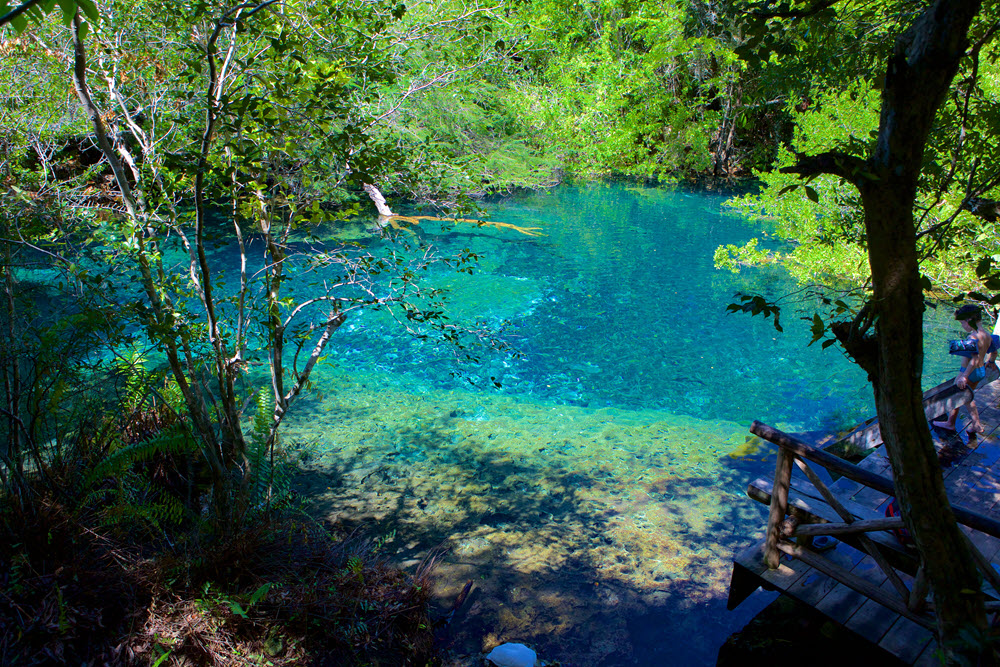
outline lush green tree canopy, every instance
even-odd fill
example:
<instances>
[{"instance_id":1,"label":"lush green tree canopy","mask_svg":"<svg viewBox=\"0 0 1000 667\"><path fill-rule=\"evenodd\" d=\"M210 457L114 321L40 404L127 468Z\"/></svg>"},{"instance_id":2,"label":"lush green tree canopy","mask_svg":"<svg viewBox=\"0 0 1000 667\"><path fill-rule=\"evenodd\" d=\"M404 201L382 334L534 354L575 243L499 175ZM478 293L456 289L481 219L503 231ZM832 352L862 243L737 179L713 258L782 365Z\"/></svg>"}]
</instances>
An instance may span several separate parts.
<instances>
[{"instance_id":1,"label":"lush green tree canopy","mask_svg":"<svg viewBox=\"0 0 1000 667\"><path fill-rule=\"evenodd\" d=\"M795 120L794 135L780 153L776 168L757 172L764 186L760 194L742 197L733 204L748 212L773 219L775 235L790 242L786 250L766 254L757 248L732 249L718 256L719 262L735 268L737 263L783 260L802 281L845 287L843 279L856 286L866 285L870 277L860 199L849 175L813 172L803 183L796 165L801 155L830 155L842 160L846 166L870 153L876 143L884 76L876 60L887 58L892 41L891 27L903 24L913 13L910 4L880 4L845 2L832 4L811 16L771 16L754 22L749 34L762 34L758 49L740 47L752 67L781 72L793 82L784 95L787 113ZM997 69L996 19L986 10L970 31L970 47L944 103L939 108L924 151L914 209L917 220L921 269L936 294L960 297L973 290L989 301L998 287L990 269L1000 257L1000 240L992 231L1000 174L990 156L1000 151L1000 92Z\"/></svg>"}]
</instances>

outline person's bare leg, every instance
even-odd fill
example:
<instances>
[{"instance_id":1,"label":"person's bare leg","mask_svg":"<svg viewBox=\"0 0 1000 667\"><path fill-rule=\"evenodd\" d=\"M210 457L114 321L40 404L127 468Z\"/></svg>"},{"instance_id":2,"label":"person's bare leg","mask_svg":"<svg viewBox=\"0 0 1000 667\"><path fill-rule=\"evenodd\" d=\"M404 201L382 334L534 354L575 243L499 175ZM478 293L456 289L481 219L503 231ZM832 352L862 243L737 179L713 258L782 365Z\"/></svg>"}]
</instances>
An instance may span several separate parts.
<instances>
[{"instance_id":1,"label":"person's bare leg","mask_svg":"<svg viewBox=\"0 0 1000 667\"><path fill-rule=\"evenodd\" d=\"M969 402L968 407L971 422L969 427L966 430L968 434L972 434L981 433L985 430L981 423L977 407L974 400ZM971 383L967 386L974 392L978 383Z\"/></svg>"},{"instance_id":2,"label":"person's bare leg","mask_svg":"<svg viewBox=\"0 0 1000 667\"><path fill-rule=\"evenodd\" d=\"M949 414L947 420L943 421L932 421L932 426L946 430L955 430L955 424L958 413L958 408L954 408Z\"/></svg>"}]
</instances>

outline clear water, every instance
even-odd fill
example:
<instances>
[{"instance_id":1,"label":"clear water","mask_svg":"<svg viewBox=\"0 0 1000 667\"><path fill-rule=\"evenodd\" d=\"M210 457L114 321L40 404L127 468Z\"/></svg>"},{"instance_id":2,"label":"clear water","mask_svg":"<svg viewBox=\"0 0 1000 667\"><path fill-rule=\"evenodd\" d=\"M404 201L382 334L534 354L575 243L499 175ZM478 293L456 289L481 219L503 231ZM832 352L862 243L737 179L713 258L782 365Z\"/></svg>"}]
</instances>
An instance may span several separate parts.
<instances>
[{"instance_id":1,"label":"clear water","mask_svg":"<svg viewBox=\"0 0 1000 667\"><path fill-rule=\"evenodd\" d=\"M789 431L832 431L846 428L874 414L871 393L862 372L834 348L806 347L813 302L786 305L781 335L768 320L724 312L737 290L777 297L797 288L777 266L745 270L737 275L713 268L712 253L719 244L741 244L758 233L753 224L722 210L723 195L595 183L490 202L484 218L543 230L543 237L528 237L511 230L424 222L409 231L447 252L469 247L484 258L473 276L433 271L426 279L451 291L451 320L504 326L506 338L523 356L492 355L456 376L451 352L408 337L382 313L357 314L337 334L311 392L291 411L285 441L313 452L305 492L335 525L387 536L386 555L410 567L436 546L448 548L434 581L444 609L468 578L476 581L479 598L451 636L453 654L473 656L494 642L521 641L533 646L543 659L578 665L713 664L720 644L758 609L763 598L727 613L725 603L731 558L762 533L764 512L742 494L749 479L774 472L770 448L748 440L748 424L755 418ZM937 384L955 371L940 350L954 328L944 313L929 317L927 385ZM359 225L332 232L360 238L373 250L383 243Z\"/></svg>"},{"instance_id":2,"label":"clear water","mask_svg":"<svg viewBox=\"0 0 1000 667\"><path fill-rule=\"evenodd\" d=\"M469 246L484 257L474 275L438 274L432 280L450 290L449 315L457 322L483 321L506 330L506 338L524 358L488 358L481 368L464 369L463 378L454 378L449 352L414 343L379 315L358 315L343 328L329 358L360 370L379 370L406 375L406 382L441 388L467 387L469 379L489 393L591 408L655 409L705 420L721 419L743 423L757 418L793 431L837 430L870 416L873 401L863 373L836 349L807 348L809 323L800 319L815 312L814 300L787 303L782 314L783 334L777 333L769 320L725 313L737 290L776 298L799 289L779 267L753 268L736 275L713 268L714 248L727 243L741 244L758 235L755 226L721 208L726 195L597 183L507 199L488 205L483 218L544 230L544 237L531 238L512 231L459 225L443 228L428 221L410 229L445 252ZM928 326L928 346L932 351L945 335L936 320ZM949 372L934 365L927 373L931 385ZM491 383L493 377L503 385L498 393Z\"/></svg>"}]
</instances>

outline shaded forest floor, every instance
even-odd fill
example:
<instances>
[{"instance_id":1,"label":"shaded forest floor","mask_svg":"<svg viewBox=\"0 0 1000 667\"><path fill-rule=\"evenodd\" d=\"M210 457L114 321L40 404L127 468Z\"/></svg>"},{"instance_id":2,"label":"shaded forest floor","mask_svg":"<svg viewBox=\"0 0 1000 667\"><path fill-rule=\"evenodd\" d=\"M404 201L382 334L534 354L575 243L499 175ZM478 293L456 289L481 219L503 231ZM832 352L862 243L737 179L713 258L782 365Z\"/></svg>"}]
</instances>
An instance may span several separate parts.
<instances>
[{"instance_id":1,"label":"shaded forest floor","mask_svg":"<svg viewBox=\"0 0 1000 667\"><path fill-rule=\"evenodd\" d=\"M87 521L53 500L36 501L36 511L22 512L7 503L2 512L0 555L0 665L100 664L105 665L254 665L357 664L424 665L433 663L433 634L427 610L426 574L434 563L425 563L413 577L387 565L369 541L336 537L320 525L296 515L262 520L229 538L209 538L191 530L151 540L149 535Z\"/></svg>"}]
</instances>

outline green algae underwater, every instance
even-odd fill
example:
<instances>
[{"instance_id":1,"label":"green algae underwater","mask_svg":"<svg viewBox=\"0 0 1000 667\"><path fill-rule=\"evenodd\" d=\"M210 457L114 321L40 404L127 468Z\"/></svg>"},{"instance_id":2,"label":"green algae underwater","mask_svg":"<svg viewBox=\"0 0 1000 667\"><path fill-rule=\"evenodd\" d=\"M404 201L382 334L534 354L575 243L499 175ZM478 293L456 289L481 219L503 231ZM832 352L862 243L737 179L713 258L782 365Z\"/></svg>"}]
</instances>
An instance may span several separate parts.
<instances>
[{"instance_id":1,"label":"green algae underwater","mask_svg":"<svg viewBox=\"0 0 1000 667\"><path fill-rule=\"evenodd\" d=\"M773 473L773 450L748 436L753 418L794 432L836 432L873 415L871 393L862 372L836 351L806 346L813 303L791 304L783 315L783 335L764 319L725 315L736 290L778 296L797 289L778 266L733 273L714 269L711 258L717 245L745 242L758 232L754 225L724 210L722 194L603 183L489 201L484 218L541 229L543 236L529 237L507 229L421 222L408 232L446 251L467 246L482 257L472 276L433 272L428 278L451 292L448 314L456 322L478 322L501 330L518 355L493 354L456 374L452 353L405 336L379 313L356 315L339 331L313 381L317 390L293 406L282 440L311 453L301 488L313 511L346 532L355 530L383 540L385 557L410 570L436 554L435 595L444 614L470 579L474 591L444 636L447 666L479 664L480 653L508 640L522 642L561 665L714 664L722 643L773 598L761 593L732 613L724 610L732 557L762 534L766 512L743 494L748 480ZM927 334L929 351L947 337L948 322L931 322ZM925 374L930 385L952 372L942 361ZM364 237L365 221L336 233Z\"/></svg>"}]
</instances>

